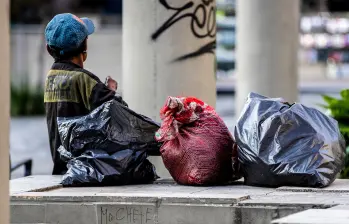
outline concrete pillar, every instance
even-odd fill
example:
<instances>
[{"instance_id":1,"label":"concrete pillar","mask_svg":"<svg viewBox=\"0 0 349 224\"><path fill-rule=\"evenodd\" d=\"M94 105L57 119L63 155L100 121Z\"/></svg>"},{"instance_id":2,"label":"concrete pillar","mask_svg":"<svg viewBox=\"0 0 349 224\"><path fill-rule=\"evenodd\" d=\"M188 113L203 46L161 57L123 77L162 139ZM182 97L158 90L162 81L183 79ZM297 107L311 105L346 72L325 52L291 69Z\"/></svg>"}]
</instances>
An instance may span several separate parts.
<instances>
[{"instance_id":1,"label":"concrete pillar","mask_svg":"<svg viewBox=\"0 0 349 224\"><path fill-rule=\"evenodd\" d=\"M0 3L0 31L1 29L0 42L1 45L0 50L0 69L1 73L0 78L0 103L1 101L0 113L0 178L2 181L0 185L0 223L5 224L9 223L9 124L10 118L9 114L10 108L10 77L9 72L10 64L10 60L9 17L9 0L2 0Z\"/></svg>"},{"instance_id":2,"label":"concrete pillar","mask_svg":"<svg viewBox=\"0 0 349 224\"><path fill-rule=\"evenodd\" d=\"M239 114L245 102L246 96L252 91L271 97L282 97L292 102L297 100L298 91L297 87L298 73L298 61L297 57L299 42L299 15L300 7L299 0L237 0L237 83L236 87L237 95L237 108L236 113Z\"/></svg>"},{"instance_id":3,"label":"concrete pillar","mask_svg":"<svg viewBox=\"0 0 349 224\"><path fill-rule=\"evenodd\" d=\"M215 12L216 0L148 0L144 1L134 0L123 1L123 77L122 81L123 89L123 97L130 107L136 111L155 119L159 120L159 111L168 96L195 96L215 107L216 93L215 62L215 37L216 33Z\"/></svg>"},{"instance_id":4,"label":"concrete pillar","mask_svg":"<svg viewBox=\"0 0 349 224\"><path fill-rule=\"evenodd\" d=\"M215 0L148 0L144 1L136 0L123 1L123 61L122 68L123 74L122 83L123 97L132 109L147 116L159 121L159 111L168 96L194 96L203 100L212 106L215 106L216 94L215 55L216 24L215 19ZM151 158L151 162L156 166L158 175L164 179L170 176L159 157Z\"/></svg>"}]
</instances>

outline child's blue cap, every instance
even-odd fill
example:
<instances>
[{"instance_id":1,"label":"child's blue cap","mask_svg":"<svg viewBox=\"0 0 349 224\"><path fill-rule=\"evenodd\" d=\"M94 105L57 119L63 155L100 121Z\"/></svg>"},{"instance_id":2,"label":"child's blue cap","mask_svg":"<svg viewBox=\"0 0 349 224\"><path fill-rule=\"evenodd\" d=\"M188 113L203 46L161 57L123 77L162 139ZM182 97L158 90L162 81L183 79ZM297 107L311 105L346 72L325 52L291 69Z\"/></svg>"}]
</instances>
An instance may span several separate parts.
<instances>
[{"instance_id":1,"label":"child's blue cap","mask_svg":"<svg viewBox=\"0 0 349 224\"><path fill-rule=\"evenodd\" d=\"M54 47L60 49L62 55L65 52L73 51L80 47L80 46L86 38L94 32L95 28L93 23L90 19L86 18L80 18L72 14L68 13L59 14L54 17L48 24L45 30L45 34L46 42L50 47Z\"/></svg>"}]
</instances>

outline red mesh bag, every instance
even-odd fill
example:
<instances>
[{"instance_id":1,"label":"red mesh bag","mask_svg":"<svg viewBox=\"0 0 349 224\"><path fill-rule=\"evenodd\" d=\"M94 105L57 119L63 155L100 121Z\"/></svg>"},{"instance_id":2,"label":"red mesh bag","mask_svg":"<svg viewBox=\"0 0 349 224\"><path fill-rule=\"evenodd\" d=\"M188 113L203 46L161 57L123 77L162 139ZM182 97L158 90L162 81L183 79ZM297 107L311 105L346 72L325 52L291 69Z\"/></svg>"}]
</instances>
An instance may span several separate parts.
<instances>
[{"instance_id":1,"label":"red mesh bag","mask_svg":"<svg viewBox=\"0 0 349 224\"><path fill-rule=\"evenodd\" d=\"M160 110L160 115L163 122L160 129L156 134L156 140L163 143L160 150L163 161L166 167L176 182L180 184L191 185L210 185L225 184L239 177L234 173L237 167L237 150L231 134L221 118L216 113L214 109L203 102L193 97L183 98L169 97L166 102L165 106Z\"/></svg>"}]
</instances>

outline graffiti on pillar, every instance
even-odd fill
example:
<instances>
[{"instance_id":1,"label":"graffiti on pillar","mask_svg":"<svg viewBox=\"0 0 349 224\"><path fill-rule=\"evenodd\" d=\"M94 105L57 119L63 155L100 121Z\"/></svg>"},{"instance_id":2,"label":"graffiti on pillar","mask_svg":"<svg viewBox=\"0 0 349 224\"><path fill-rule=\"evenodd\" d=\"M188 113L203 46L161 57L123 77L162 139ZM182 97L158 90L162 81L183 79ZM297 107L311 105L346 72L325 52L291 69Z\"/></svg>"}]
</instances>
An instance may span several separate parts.
<instances>
[{"instance_id":1,"label":"graffiti on pillar","mask_svg":"<svg viewBox=\"0 0 349 224\"><path fill-rule=\"evenodd\" d=\"M215 38L216 34L216 15L215 17L216 10L214 0L203 0L199 1L199 4L194 5L194 1L189 1L180 7L174 7L168 4L167 0L158 0L160 4L168 10L173 12L172 16L168 19L153 33L151 37L153 41L156 41L161 35L178 22L184 20L188 20L190 23L190 29L192 33L195 37L200 39L207 38L211 38L212 40L202 46L198 49L192 52L189 52L175 59L174 61L181 61L196 57L209 53L214 53L216 46L216 42Z\"/></svg>"}]
</instances>

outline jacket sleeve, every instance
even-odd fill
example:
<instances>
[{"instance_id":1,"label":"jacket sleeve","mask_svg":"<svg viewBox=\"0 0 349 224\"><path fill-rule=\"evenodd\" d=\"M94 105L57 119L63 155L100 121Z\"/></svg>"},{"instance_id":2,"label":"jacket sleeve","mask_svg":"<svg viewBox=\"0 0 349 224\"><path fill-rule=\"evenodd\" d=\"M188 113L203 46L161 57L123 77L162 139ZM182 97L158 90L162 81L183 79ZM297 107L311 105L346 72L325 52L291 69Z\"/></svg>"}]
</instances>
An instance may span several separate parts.
<instances>
[{"instance_id":1,"label":"jacket sleeve","mask_svg":"<svg viewBox=\"0 0 349 224\"><path fill-rule=\"evenodd\" d=\"M92 90L90 98L91 111L104 103L113 99L119 102L125 106L128 107L127 103L124 101L120 95L116 95L116 92L112 90L111 90L104 84L98 81Z\"/></svg>"},{"instance_id":2,"label":"jacket sleeve","mask_svg":"<svg viewBox=\"0 0 349 224\"><path fill-rule=\"evenodd\" d=\"M93 79L93 78L86 74L82 74L79 77L77 82L81 97L83 102L85 106L89 111L93 110L104 103L113 99L114 99L121 103L125 106L129 106L123 100L121 96L117 96L115 91L111 90L104 84L98 80Z\"/></svg>"}]
</instances>

